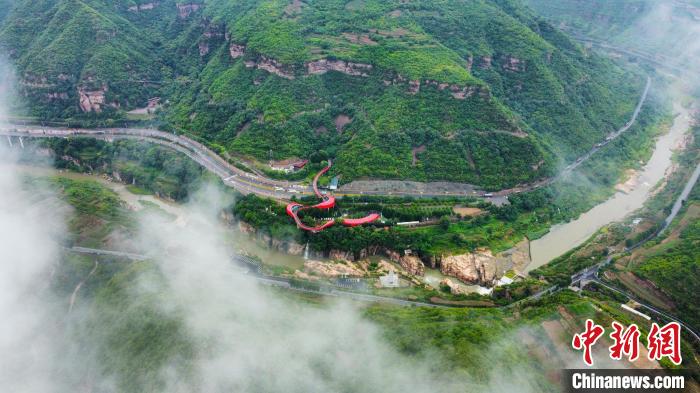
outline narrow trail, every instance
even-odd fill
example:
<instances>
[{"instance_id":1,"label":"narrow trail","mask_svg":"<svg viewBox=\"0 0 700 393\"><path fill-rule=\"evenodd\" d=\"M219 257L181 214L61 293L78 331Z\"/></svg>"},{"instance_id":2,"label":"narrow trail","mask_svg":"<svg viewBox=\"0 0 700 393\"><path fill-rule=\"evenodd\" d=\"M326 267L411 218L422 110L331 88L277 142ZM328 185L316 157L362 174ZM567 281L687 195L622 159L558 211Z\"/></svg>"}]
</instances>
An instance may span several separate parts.
<instances>
[{"instance_id":1,"label":"narrow trail","mask_svg":"<svg viewBox=\"0 0 700 393\"><path fill-rule=\"evenodd\" d=\"M99 265L98 261L96 260L93 268L85 279L78 284L75 288L72 294L70 299L70 303L68 313L72 312L75 302L77 298L77 295L79 291L86 282L93 276L97 269Z\"/></svg>"}]
</instances>

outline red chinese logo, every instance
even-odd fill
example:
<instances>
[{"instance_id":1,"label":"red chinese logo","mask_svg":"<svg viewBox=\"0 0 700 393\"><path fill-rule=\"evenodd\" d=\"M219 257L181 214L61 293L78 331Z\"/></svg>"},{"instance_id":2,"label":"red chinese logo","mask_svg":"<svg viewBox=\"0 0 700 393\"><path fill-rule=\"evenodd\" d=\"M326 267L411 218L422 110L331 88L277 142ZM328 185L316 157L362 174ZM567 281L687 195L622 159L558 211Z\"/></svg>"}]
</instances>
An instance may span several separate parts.
<instances>
[{"instance_id":1,"label":"red chinese logo","mask_svg":"<svg viewBox=\"0 0 700 393\"><path fill-rule=\"evenodd\" d=\"M584 333L576 334L573 338L572 344L573 348L579 350L583 349L584 352L583 357L584 361L588 366L592 366L593 364L591 349L598 339L603 335L604 331L603 327L594 323L590 318L586 322L586 329Z\"/></svg>"},{"instance_id":2,"label":"red chinese logo","mask_svg":"<svg viewBox=\"0 0 700 393\"><path fill-rule=\"evenodd\" d=\"M648 336L648 342L649 348L648 358L651 360L660 360L665 357L667 357L676 365L680 365L682 361L682 357L680 351L680 326L677 322L672 322L661 328L655 323L653 323Z\"/></svg>"},{"instance_id":3,"label":"red chinese logo","mask_svg":"<svg viewBox=\"0 0 700 393\"><path fill-rule=\"evenodd\" d=\"M675 365L680 365L682 361L680 346L680 337L681 325L676 322L672 322L662 327L653 322L648 337L648 360L660 360L666 357ZM637 360L639 356L639 345L640 331L637 325L633 324L626 328L620 323L613 321L612 325L613 331L610 336L614 343L609 348L611 360L620 360L626 355L631 362ZM591 319L587 319L585 332L573 336L572 347L577 350L583 350L583 359L587 366L593 366L592 348L604 332L603 327L594 323Z\"/></svg>"},{"instance_id":4,"label":"red chinese logo","mask_svg":"<svg viewBox=\"0 0 700 393\"><path fill-rule=\"evenodd\" d=\"M635 361L639 355L639 339L640 333L638 328L634 323L625 330L623 325L615 321L611 324L614 330L610 335L614 342L614 343L609 349L611 358L615 360L620 360L624 355L628 356L630 361Z\"/></svg>"}]
</instances>

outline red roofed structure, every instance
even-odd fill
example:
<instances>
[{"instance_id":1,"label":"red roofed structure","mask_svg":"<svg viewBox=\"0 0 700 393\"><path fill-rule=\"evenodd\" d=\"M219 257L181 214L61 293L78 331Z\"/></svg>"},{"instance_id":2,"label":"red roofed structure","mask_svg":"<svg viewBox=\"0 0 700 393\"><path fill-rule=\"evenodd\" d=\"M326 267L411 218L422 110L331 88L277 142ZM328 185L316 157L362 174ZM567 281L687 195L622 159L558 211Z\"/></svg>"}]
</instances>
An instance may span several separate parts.
<instances>
[{"instance_id":1,"label":"red roofed structure","mask_svg":"<svg viewBox=\"0 0 700 393\"><path fill-rule=\"evenodd\" d=\"M309 161L310 160L303 160L299 162L293 164L293 167L297 170L304 168Z\"/></svg>"}]
</instances>

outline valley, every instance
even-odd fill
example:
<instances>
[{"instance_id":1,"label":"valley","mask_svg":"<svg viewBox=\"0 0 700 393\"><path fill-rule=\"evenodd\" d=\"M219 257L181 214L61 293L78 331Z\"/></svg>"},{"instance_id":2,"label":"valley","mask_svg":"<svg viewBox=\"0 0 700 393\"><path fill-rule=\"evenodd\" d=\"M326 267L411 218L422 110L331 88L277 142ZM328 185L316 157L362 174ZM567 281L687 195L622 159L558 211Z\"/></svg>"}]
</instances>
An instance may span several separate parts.
<instances>
[{"instance_id":1,"label":"valley","mask_svg":"<svg viewBox=\"0 0 700 393\"><path fill-rule=\"evenodd\" d=\"M556 393L572 390L570 370L680 376L684 392L700 392L699 256L700 96L700 3L696 0L114 0L0 0L0 367L0 389L19 393L342 392L433 392Z\"/></svg>"}]
</instances>

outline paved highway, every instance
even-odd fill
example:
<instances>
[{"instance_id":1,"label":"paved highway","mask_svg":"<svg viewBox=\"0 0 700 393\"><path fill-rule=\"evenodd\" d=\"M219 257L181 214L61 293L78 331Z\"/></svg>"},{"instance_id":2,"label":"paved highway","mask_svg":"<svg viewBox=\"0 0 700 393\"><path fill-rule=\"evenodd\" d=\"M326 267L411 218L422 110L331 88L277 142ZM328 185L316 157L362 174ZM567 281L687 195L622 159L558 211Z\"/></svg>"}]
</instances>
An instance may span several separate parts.
<instances>
[{"instance_id":1,"label":"paved highway","mask_svg":"<svg viewBox=\"0 0 700 393\"><path fill-rule=\"evenodd\" d=\"M244 194L252 193L277 199L287 199L296 194L313 194L311 188L295 182L281 181L267 178L244 171L227 162L205 146L187 137L151 129L127 128L83 129L72 129L51 127L21 126L0 127L0 135L11 137L32 138L61 138L86 137L110 141L116 139L131 139L145 141L167 147L182 153L199 164L208 171L221 178L225 184L236 189Z\"/></svg>"},{"instance_id":2,"label":"paved highway","mask_svg":"<svg viewBox=\"0 0 700 393\"><path fill-rule=\"evenodd\" d=\"M87 137L105 140L124 139L134 139L158 144L183 153L210 172L221 178L224 183L244 194L253 193L262 196L286 201L295 195L314 195L313 189L309 186L296 182L276 180L242 170L226 161L207 147L185 136L160 131L152 129L132 128L76 129L52 127L26 126L14 125L0 127L0 135L8 137L35 138L58 138ZM648 77L644 91L630 120L621 128L607 137L605 141L599 143L556 176L524 186L490 193L478 189L468 196L492 198L503 198L512 194L535 189L547 185L568 174L590 158L599 150L627 131L635 122L643 104L646 100L652 79ZM367 195L397 195L421 197L438 196L465 196L464 192L450 192L430 193L411 191L356 191L337 192L336 195L354 195L360 193Z\"/></svg>"}]
</instances>

